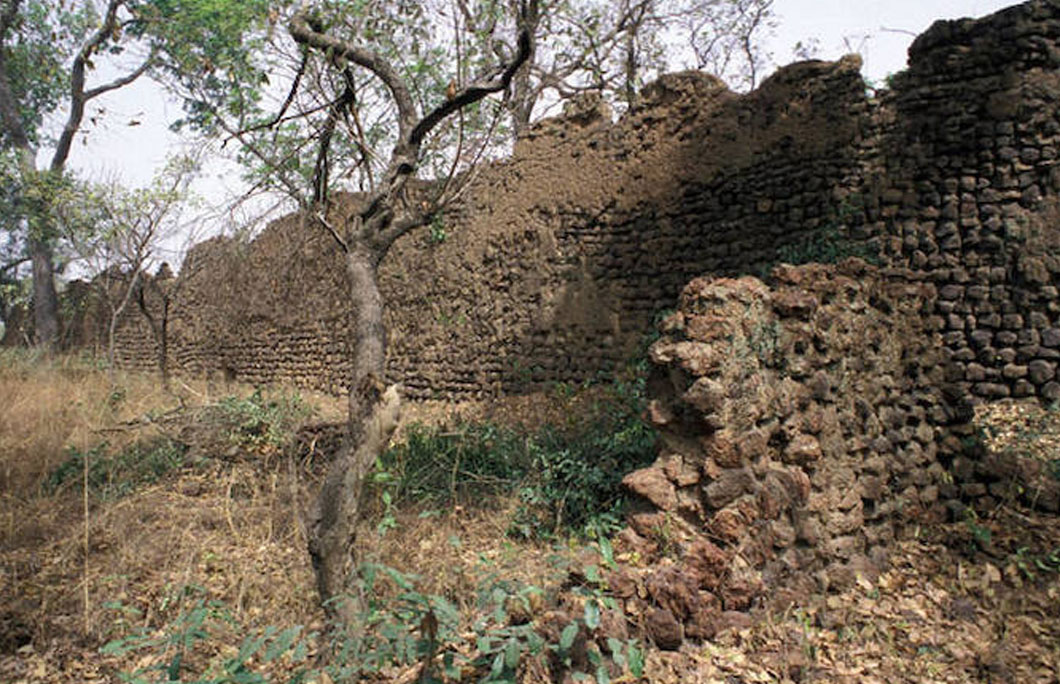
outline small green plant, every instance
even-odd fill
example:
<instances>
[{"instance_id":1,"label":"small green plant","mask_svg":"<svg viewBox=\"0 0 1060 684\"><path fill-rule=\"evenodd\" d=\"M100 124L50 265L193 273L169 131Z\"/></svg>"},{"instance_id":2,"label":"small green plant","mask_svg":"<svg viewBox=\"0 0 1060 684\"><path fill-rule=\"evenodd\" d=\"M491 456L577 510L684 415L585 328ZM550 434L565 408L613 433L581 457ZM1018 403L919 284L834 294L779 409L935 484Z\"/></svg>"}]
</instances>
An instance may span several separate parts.
<instances>
[{"instance_id":1,"label":"small green plant","mask_svg":"<svg viewBox=\"0 0 1060 684\"><path fill-rule=\"evenodd\" d=\"M859 193L854 193L843 199L828 222L802 239L778 247L775 253L774 263L788 263L794 265L810 263L835 264L849 257L858 257L871 264L880 264L878 249L869 244L852 239L847 233L848 227L861 221L865 211L865 197ZM762 275L768 275L771 266L767 265L763 269Z\"/></svg>"},{"instance_id":2,"label":"small green plant","mask_svg":"<svg viewBox=\"0 0 1060 684\"><path fill-rule=\"evenodd\" d=\"M157 438L149 441L135 443L113 453L106 442L84 451L72 447L67 450L67 458L49 474L43 485L46 493L53 493L67 487L82 488L85 477L86 459L88 468L87 478L90 491L106 501L126 496L140 487L155 483L168 473L187 465L185 458L187 450L185 445L167 438Z\"/></svg>"},{"instance_id":3,"label":"small green plant","mask_svg":"<svg viewBox=\"0 0 1060 684\"><path fill-rule=\"evenodd\" d=\"M291 394L283 393L273 398L266 398L259 387L246 397L226 397L216 404L222 421L230 425L229 438L235 446L251 451L272 448L280 448L285 445L296 427L311 414L311 409L297 393Z\"/></svg>"},{"instance_id":4,"label":"small green plant","mask_svg":"<svg viewBox=\"0 0 1060 684\"><path fill-rule=\"evenodd\" d=\"M156 654L149 664L119 675L122 681L132 684L150 684L156 682L193 682L197 684L264 684L270 680L264 675L253 671L252 663L266 665L284 657L294 664L306 661L308 653L308 636L300 625L281 630L272 626L245 637L234 655L212 663L205 668L191 666L193 656L218 638L218 634L231 628L236 622L222 603L207 599L202 588L189 585L180 590L174 600L181 605L189 604L160 630L138 629L127 636L113 640L102 647L101 652L106 655L123 656L130 653L148 651ZM292 683L304 681L308 671L297 671L288 681ZM117 603L115 609L122 612L125 608Z\"/></svg>"},{"instance_id":5,"label":"small green plant","mask_svg":"<svg viewBox=\"0 0 1060 684\"><path fill-rule=\"evenodd\" d=\"M965 516L965 524L971 534L974 544L980 548L986 549L992 544L992 533L990 529L980 523L978 516L972 508L967 508Z\"/></svg>"},{"instance_id":6,"label":"small green plant","mask_svg":"<svg viewBox=\"0 0 1060 684\"><path fill-rule=\"evenodd\" d=\"M428 243L432 245L438 245L444 243L448 237L444 221L444 216L440 213L433 215L429 225L428 238Z\"/></svg>"},{"instance_id":7,"label":"small green plant","mask_svg":"<svg viewBox=\"0 0 1060 684\"><path fill-rule=\"evenodd\" d=\"M1009 559L1013 566L1015 566L1028 581L1035 581L1038 577L1039 573L1048 574L1060 573L1060 547L1048 553L1033 553L1029 547L1020 547Z\"/></svg>"},{"instance_id":8,"label":"small green plant","mask_svg":"<svg viewBox=\"0 0 1060 684\"><path fill-rule=\"evenodd\" d=\"M870 247L853 241L840 234L838 226L830 225L817 232L801 240L779 247L776 251L776 262L797 265L809 263L835 264L849 257L859 257L872 264L879 264L878 254Z\"/></svg>"}]
</instances>

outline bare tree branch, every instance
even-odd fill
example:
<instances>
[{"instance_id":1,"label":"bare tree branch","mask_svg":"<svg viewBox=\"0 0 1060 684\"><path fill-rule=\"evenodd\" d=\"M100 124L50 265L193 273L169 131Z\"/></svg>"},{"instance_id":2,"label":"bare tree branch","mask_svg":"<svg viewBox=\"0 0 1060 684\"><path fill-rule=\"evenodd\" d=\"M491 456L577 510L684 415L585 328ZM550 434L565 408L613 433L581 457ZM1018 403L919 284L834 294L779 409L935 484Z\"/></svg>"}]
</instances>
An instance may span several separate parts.
<instances>
[{"instance_id":1,"label":"bare tree branch","mask_svg":"<svg viewBox=\"0 0 1060 684\"><path fill-rule=\"evenodd\" d=\"M70 98L70 109L67 121L57 143L50 167L53 172L62 170L68 157L74 137L81 125L87 100L85 89L85 72L91 57L113 33L118 23L117 13L126 0L109 0L102 23L81 48L74 60L71 69Z\"/></svg>"},{"instance_id":2,"label":"bare tree branch","mask_svg":"<svg viewBox=\"0 0 1060 684\"><path fill-rule=\"evenodd\" d=\"M84 100L87 101L106 93L120 88L133 83L147 71L153 63L154 56L152 53L133 71L106 84L90 89L84 93Z\"/></svg>"},{"instance_id":3,"label":"bare tree branch","mask_svg":"<svg viewBox=\"0 0 1060 684\"><path fill-rule=\"evenodd\" d=\"M519 36L517 53L499 76L474 82L457 91L453 97L448 99L429 113L415 125L408 139L410 145L418 147L429 132L443 120L455 112L480 100L491 94L505 90L509 85L515 73L530 55L531 38L528 32L522 31Z\"/></svg>"},{"instance_id":4,"label":"bare tree branch","mask_svg":"<svg viewBox=\"0 0 1060 684\"><path fill-rule=\"evenodd\" d=\"M20 266L24 264L29 262L31 260L28 256L26 257L22 257L16 260L0 266L0 275L1 275L10 270L16 270Z\"/></svg>"},{"instance_id":5,"label":"bare tree branch","mask_svg":"<svg viewBox=\"0 0 1060 684\"><path fill-rule=\"evenodd\" d=\"M308 63L309 53L308 49L303 49L303 56L286 98L277 114L271 120L257 125L242 129L240 133L247 133L274 127L280 123L291 119L305 117L331 105L324 105L288 118L284 118L297 93Z\"/></svg>"},{"instance_id":6,"label":"bare tree branch","mask_svg":"<svg viewBox=\"0 0 1060 684\"><path fill-rule=\"evenodd\" d=\"M289 25L290 34L297 42L320 51L327 55L337 65L339 60L346 60L366 68L378 77L390 91L398 111L399 136L405 138L417 119L416 107L406 83L394 67L378 53L357 46L314 29L311 24L305 7L294 14Z\"/></svg>"}]
</instances>

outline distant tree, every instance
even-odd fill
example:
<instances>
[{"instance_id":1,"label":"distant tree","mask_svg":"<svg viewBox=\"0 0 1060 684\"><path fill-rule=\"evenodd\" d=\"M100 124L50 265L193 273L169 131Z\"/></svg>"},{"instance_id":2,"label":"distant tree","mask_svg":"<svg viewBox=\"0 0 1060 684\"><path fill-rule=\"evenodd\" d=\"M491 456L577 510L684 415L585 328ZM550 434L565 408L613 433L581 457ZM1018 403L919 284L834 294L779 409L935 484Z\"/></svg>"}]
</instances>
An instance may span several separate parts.
<instances>
[{"instance_id":1,"label":"distant tree","mask_svg":"<svg viewBox=\"0 0 1060 684\"><path fill-rule=\"evenodd\" d=\"M5 230L19 234L32 269L36 342L49 349L57 343L60 331L58 302L54 280L55 270L54 245L57 238L54 223L55 196L65 181L63 177L74 139L82 126L88 102L133 82L147 71L151 61L148 57L116 79L89 87L88 74L95 66L95 60L119 57L125 50L124 36L127 23L134 20L132 3L122 0L70 2L35 0L0 0L0 146L14 154L13 165L4 165L4 186L14 186L16 212L6 217ZM43 131L46 119L61 107L67 111L63 128L53 141ZM39 170L37 164L38 151L44 143L54 143L49 163Z\"/></svg>"},{"instance_id":2,"label":"distant tree","mask_svg":"<svg viewBox=\"0 0 1060 684\"><path fill-rule=\"evenodd\" d=\"M0 219L0 228L15 238L32 264L34 318L37 344L50 348L56 344L60 332L59 310L55 283L58 197L73 181L67 177L67 165L76 136L83 131L88 104L147 75L164 82L176 71L196 62L196 74L214 101L225 101L228 108L237 108L256 84L247 81L248 72L231 71L232 78L220 78L207 60L192 58L217 53L244 54L255 46L233 42L232 36L250 35L251 25L283 3L261 0L0 0L0 153L0 200L7 201L11 210ZM105 62L121 76L93 85L92 73ZM188 121L201 115L197 101L184 102ZM62 129L52 135L48 123L62 118ZM39 151L50 150L47 163L38 167ZM100 106L88 116L90 122L106 113ZM237 59L223 60L231 67Z\"/></svg>"},{"instance_id":3,"label":"distant tree","mask_svg":"<svg viewBox=\"0 0 1060 684\"><path fill-rule=\"evenodd\" d=\"M129 190L116 183L101 186L84 184L77 202L69 202L59 210L60 225L65 238L91 277L100 310L106 314L106 346L108 367L112 378L116 366L115 335L122 319L134 304L145 317L159 351L157 363L164 385L168 387L167 338L169 287L152 281L145 272L157 258L157 254L167 241L178 239L185 243L192 239L181 219L184 210L190 202L189 185L198 170L197 161L187 157L178 157L171 160L148 187ZM163 305L162 312L153 312L145 300L145 279L160 296Z\"/></svg>"},{"instance_id":4,"label":"distant tree","mask_svg":"<svg viewBox=\"0 0 1060 684\"><path fill-rule=\"evenodd\" d=\"M740 90L755 88L759 74L769 58L761 41L773 27L772 0L541 0L538 12L527 20L534 33L534 52L527 64L515 77L513 91L507 102L515 135L526 129L542 110L588 90L601 93L606 101L624 108L635 106L641 86L667 71L683 68L705 69ZM509 50L502 31L510 12L498 11L498 7L515 5L514 0L472 3L460 0L458 6L486 51L502 54Z\"/></svg>"}]
</instances>

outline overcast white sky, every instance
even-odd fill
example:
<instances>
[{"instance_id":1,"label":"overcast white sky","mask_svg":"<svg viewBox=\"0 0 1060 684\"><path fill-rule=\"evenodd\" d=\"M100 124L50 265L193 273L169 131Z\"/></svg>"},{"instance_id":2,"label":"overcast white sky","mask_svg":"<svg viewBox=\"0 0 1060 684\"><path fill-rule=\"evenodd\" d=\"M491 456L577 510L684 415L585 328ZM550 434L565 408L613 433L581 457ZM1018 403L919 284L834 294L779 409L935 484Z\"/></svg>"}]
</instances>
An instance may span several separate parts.
<instances>
[{"instance_id":1,"label":"overcast white sky","mask_svg":"<svg viewBox=\"0 0 1060 684\"><path fill-rule=\"evenodd\" d=\"M817 57L834 60L853 49L863 54L865 78L876 82L905 67L907 49L913 34L922 32L937 19L982 16L1015 3L1010 0L776 0L777 30L769 44L775 63L784 64L793 60L792 49L797 42L815 38L819 47ZM117 177L130 186L147 183L170 153L178 150L182 140L168 131L168 124L180 114L179 104L168 101L163 93L149 81L141 81L101 102L108 110L103 124L89 133L86 145L79 144L71 155L70 164L91 177ZM239 184L236 169L214 168L198 183L197 190L211 201L218 202L228 194L238 192Z\"/></svg>"}]
</instances>

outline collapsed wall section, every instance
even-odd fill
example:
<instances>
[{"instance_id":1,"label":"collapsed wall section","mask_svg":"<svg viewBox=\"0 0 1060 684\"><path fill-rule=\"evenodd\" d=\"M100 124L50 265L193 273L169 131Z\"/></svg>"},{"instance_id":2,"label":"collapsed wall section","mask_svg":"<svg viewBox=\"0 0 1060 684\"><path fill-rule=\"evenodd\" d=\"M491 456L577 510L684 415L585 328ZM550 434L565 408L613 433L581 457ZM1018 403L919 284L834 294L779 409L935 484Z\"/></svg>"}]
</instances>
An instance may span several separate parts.
<instances>
[{"instance_id":1,"label":"collapsed wall section","mask_svg":"<svg viewBox=\"0 0 1060 684\"><path fill-rule=\"evenodd\" d=\"M645 558L645 571L626 576L624 584L641 583L655 641L677 634L709 639L725 611L741 611L766 596L781 602L874 576L886 566L888 546L904 523L937 520L945 512L939 501L945 466L959 446L950 433L971 417L943 396L940 340L922 310L933 300L933 287L888 278L858 259L850 259L837 266L777 267L772 288L753 277L694 279L683 291L677 311L661 323L662 337L652 345L651 419L660 432L663 446L655 465L629 474L622 482L646 504L620 538L625 546ZM652 558L676 554L676 565L659 567Z\"/></svg>"}]
</instances>

